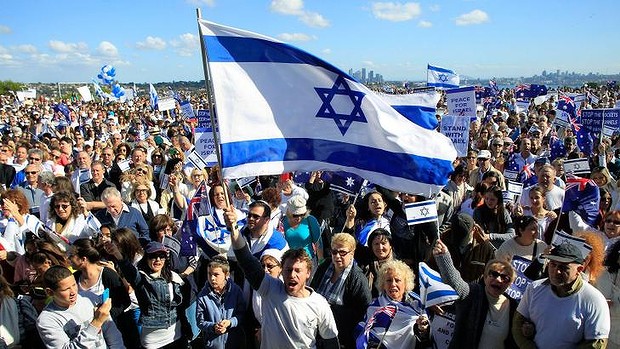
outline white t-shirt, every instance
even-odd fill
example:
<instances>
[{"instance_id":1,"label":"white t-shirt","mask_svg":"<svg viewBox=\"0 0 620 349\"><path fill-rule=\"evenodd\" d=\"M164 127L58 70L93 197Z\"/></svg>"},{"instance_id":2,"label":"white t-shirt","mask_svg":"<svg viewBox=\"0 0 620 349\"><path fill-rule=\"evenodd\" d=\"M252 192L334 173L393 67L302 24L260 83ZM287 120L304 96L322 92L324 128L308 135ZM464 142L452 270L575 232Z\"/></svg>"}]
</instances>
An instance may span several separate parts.
<instances>
[{"instance_id":1,"label":"white t-shirt","mask_svg":"<svg viewBox=\"0 0 620 349\"><path fill-rule=\"evenodd\" d=\"M262 299L262 306L261 348L295 349L300 348L316 348L316 338L319 333L322 338L329 339L337 337L338 332L331 309L325 298L308 287L311 296L303 298L289 296L285 291L283 282L270 276L266 275L263 279L258 291Z\"/></svg>"},{"instance_id":2,"label":"white t-shirt","mask_svg":"<svg viewBox=\"0 0 620 349\"><path fill-rule=\"evenodd\" d=\"M545 203L544 207L548 210L554 210L558 208L562 207L563 202L564 198L564 190L556 185L552 189L545 194ZM521 195L520 204L524 207L530 207L531 205L529 194L530 190L533 186L523 189L523 194Z\"/></svg>"},{"instance_id":3,"label":"white t-shirt","mask_svg":"<svg viewBox=\"0 0 620 349\"><path fill-rule=\"evenodd\" d=\"M609 308L603 295L593 286L585 281L578 291L566 297L558 297L552 290L548 279L541 279L533 282L528 286L518 306L517 311L526 318L533 322L536 329L536 334L534 340L538 348L573 348L580 342L584 340L603 339L609 337L610 327L610 317Z\"/></svg>"},{"instance_id":4,"label":"white t-shirt","mask_svg":"<svg viewBox=\"0 0 620 349\"><path fill-rule=\"evenodd\" d=\"M503 259L512 260L512 257L515 255L525 258L529 260L533 260L534 245L536 244L536 254L539 255L546 249L547 245L544 241L538 239L533 242L527 246L521 246L514 238L504 242L499 248L496 252L496 258Z\"/></svg>"},{"instance_id":5,"label":"white t-shirt","mask_svg":"<svg viewBox=\"0 0 620 349\"><path fill-rule=\"evenodd\" d=\"M504 342L508 335L510 330L510 303L504 295L500 295L499 299L495 300L491 299L487 294L489 301L489 307L481 335L480 341L478 347L480 349L489 348L500 349L504 349Z\"/></svg>"}]
</instances>

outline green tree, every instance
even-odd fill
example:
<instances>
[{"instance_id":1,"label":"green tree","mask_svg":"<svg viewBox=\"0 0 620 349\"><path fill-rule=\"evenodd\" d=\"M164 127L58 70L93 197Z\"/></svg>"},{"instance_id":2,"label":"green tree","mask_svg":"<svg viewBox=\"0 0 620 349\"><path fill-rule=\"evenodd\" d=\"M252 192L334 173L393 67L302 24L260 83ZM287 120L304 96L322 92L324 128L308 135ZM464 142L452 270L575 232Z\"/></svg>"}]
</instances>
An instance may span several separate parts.
<instances>
[{"instance_id":1,"label":"green tree","mask_svg":"<svg viewBox=\"0 0 620 349\"><path fill-rule=\"evenodd\" d=\"M2 95L9 94L9 91L18 91L23 90L23 84L9 80L5 80L7 81L0 81L0 95Z\"/></svg>"}]
</instances>

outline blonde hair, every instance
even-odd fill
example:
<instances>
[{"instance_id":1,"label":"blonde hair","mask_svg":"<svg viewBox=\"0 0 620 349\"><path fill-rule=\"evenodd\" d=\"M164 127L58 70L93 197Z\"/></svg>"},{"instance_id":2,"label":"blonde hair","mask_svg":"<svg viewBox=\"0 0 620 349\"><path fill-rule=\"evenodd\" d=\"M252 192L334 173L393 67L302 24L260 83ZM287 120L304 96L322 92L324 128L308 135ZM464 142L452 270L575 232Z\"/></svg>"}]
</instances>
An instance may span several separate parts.
<instances>
[{"instance_id":1,"label":"blonde hair","mask_svg":"<svg viewBox=\"0 0 620 349\"><path fill-rule=\"evenodd\" d=\"M336 233L338 234L334 234L331 240L331 246L337 245L341 245L346 247L353 251L355 250L356 244L355 238L351 235L347 233Z\"/></svg>"},{"instance_id":2,"label":"blonde hair","mask_svg":"<svg viewBox=\"0 0 620 349\"><path fill-rule=\"evenodd\" d=\"M405 289L407 293L413 290L415 286L415 276L413 271L408 265L401 261L397 260L390 260L381 265L378 274L378 278L376 283L376 287L380 290L383 290L385 282L387 277L388 271L392 271L404 278L405 282Z\"/></svg>"}]
</instances>

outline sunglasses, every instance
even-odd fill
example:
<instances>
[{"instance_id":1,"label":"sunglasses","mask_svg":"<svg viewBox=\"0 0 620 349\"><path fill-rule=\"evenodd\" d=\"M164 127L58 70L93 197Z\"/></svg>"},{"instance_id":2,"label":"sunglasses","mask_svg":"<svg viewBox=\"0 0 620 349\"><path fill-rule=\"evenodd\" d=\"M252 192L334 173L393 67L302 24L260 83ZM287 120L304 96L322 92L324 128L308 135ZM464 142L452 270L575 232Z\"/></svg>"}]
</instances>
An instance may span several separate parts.
<instances>
[{"instance_id":1,"label":"sunglasses","mask_svg":"<svg viewBox=\"0 0 620 349\"><path fill-rule=\"evenodd\" d=\"M158 154L154 154L156 155L152 155L152 158L162 158L162 156Z\"/></svg>"},{"instance_id":2,"label":"sunglasses","mask_svg":"<svg viewBox=\"0 0 620 349\"><path fill-rule=\"evenodd\" d=\"M138 173L144 174L148 174L146 173L148 172L142 169L138 169L135 171L138 175Z\"/></svg>"},{"instance_id":3,"label":"sunglasses","mask_svg":"<svg viewBox=\"0 0 620 349\"><path fill-rule=\"evenodd\" d=\"M509 275L505 274L492 270L491 269L487 275L494 279L501 278L499 279L503 282L507 282L511 279Z\"/></svg>"},{"instance_id":4,"label":"sunglasses","mask_svg":"<svg viewBox=\"0 0 620 349\"><path fill-rule=\"evenodd\" d=\"M605 220L605 223L612 223L617 226L620 226L620 221L609 219Z\"/></svg>"},{"instance_id":5,"label":"sunglasses","mask_svg":"<svg viewBox=\"0 0 620 349\"><path fill-rule=\"evenodd\" d=\"M161 254L156 254L148 255L148 259L153 259L166 260L167 256L165 253L159 253Z\"/></svg>"},{"instance_id":6,"label":"sunglasses","mask_svg":"<svg viewBox=\"0 0 620 349\"><path fill-rule=\"evenodd\" d=\"M341 257L344 257L352 251L340 250L331 250L331 253L333 256L338 255Z\"/></svg>"},{"instance_id":7,"label":"sunglasses","mask_svg":"<svg viewBox=\"0 0 620 349\"><path fill-rule=\"evenodd\" d=\"M498 144L493 144L493 146L499 146L500 147L504 145L502 144L500 144L496 143Z\"/></svg>"},{"instance_id":8,"label":"sunglasses","mask_svg":"<svg viewBox=\"0 0 620 349\"><path fill-rule=\"evenodd\" d=\"M39 158L29 157L28 160L31 161L40 161L43 159Z\"/></svg>"},{"instance_id":9,"label":"sunglasses","mask_svg":"<svg viewBox=\"0 0 620 349\"><path fill-rule=\"evenodd\" d=\"M60 209L65 210L71 205L67 204L57 204L53 207L56 209L62 208Z\"/></svg>"},{"instance_id":10,"label":"sunglasses","mask_svg":"<svg viewBox=\"0 0 620 349\"><path fill-rule=\"evenodd\" d=\"M305 212L304 214L293 214L292 217L297 218L303 218L305 216Z\"/></svg>"},{"instance_id":11,"label":"sunglasses","mask_svg":"<svg viewBox=\"0 0 620 349\"><path fill-rule=\"evenodd\" d=\"M25 174L27 175L31 175L38 174L38 171L26 171Z\"/></svg>"},{"instance_id":12,"label":"sunglasses","mask_svg":"<svg viewBox=\"0 0 620 349\"><path fill-rule=\"evenodd\" d=\"M270 271L275 268L280 266L277 264L273 264L261 263L262 266L265 270L265 268Z\"/></svg>"},{"instance_id":13,"label":"sunglasses","mask_svg":"<svg viewBox=\"0 0 620 349\"><path fill-rule=\"evenodd\" d=\"M263 218L263 216L257 214L249 213L247 215L248 218L259 220L257 219Z\"/></svg>"}]
</instances>

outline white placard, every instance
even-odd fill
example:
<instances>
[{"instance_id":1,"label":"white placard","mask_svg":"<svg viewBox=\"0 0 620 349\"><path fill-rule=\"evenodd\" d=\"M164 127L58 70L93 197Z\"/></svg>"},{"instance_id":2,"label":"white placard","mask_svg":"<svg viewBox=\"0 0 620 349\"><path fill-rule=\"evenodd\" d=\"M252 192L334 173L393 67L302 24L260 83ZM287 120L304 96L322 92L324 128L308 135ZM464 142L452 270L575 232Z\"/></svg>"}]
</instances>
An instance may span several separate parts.
<instances>
[{"instance_id":1,"label":"white placard","mask_svg":"<svg viewBox=\"0 0 620 349\"><path fill-rule=\"evenodd\" d=\"M197 110L198 127L195 130L195 150L199 155L209 166L213 166L217 164L216 146L211 125L211 119L207 110Z\"/></svg>"},{"instance_id":2,"label":"white placard","mask_svg":"<svg viewBox=\"0 0 620 349\"><path fill-rule=\"evenodd\" d=\"M86 102L88 102L92 100L93 98L88 86L85 85L85 86L78 87L77 89L81 96L83 101Z\"/></svg>"},{"instance_id":3,"label":"white placard","mask_svg":"<svg viewBox=\"0 0 620 349\"><path fill-rule=\"evenodd\" d=\"M162 99L158 100L158 109L161 111L163 111L175 109L176 105L176 101L172 98L164 98L166 99Z\"/></svg>"},{"instance_id":4,"label":"white placard","mask_svg":"<svg viewBox=\"0 0 620 349\"><path fill-rule=\"evenodd\" d=\"M474 118L476 117L476 111L475 86L468 86L468 87L446 90L446 101L449 115L464 116Z\"/></svg>"},{"instance_id":5,"label":"white placard","mask_svg":"<svg viewBox=\"0 0 620 349\"><path fill-rule=\"evenodd\" d=\"M434 343L434 348L441 349L447 349L452 339L455 327L455 315L447 312L442 315L436 314L431 322L431 326L432 336Z\"/></svg>"},{"instance_id":6,"label":"white placard","mask_svg":"<svg viewBox=\"0 0 620 349\"><path fill-rule=\"evenodd\" d=\"M457 151L457 156L462 157L467 157L469 137L470 118L466 117L449 115L443 115L441 122L441 133L451 139Z\"/></svg>"},{"instance_id":7,"label":"white placard","mask_svg":"<svg viewBox=\"0 0 620 349\"><path fill-rule=\"evenodd\" d=\"M131 160L130 159L126 159L117 163L117 164L123 173L129 170L130 168L130 164Z\"/></svg>"}]
</instances>

